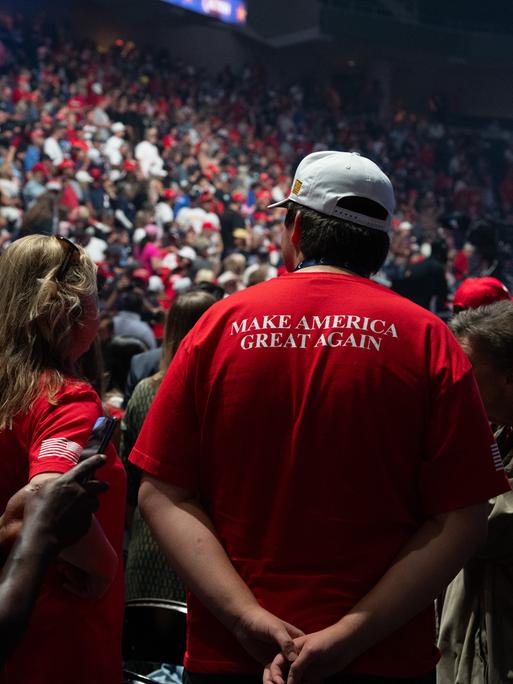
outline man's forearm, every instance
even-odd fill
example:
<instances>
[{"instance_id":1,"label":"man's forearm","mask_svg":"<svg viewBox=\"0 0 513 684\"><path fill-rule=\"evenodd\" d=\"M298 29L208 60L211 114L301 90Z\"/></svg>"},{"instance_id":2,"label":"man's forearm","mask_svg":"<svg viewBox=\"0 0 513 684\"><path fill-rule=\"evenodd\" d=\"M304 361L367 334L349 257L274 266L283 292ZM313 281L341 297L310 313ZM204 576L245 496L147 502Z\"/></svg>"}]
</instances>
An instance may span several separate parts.
<instances>
[{"instance_id":1,"label":"man's forearm","mask_svg":"<svg viewBox=\"0 0 513 684\"><path fill-rule=\"evenodd\" d=\"M216 617L231 630L246 609L256 606L256 599L236 571L216 535L211 522L206 514L193 499L187 498L170 502L169 495L171 488L151 478L147 478L142 481L139 497L139 502L143 516L149 524L156 539L169 561L189 588Z\"/></svg>"},{"instance_id":2,"label":"man's forearm","mask_svg":"<svg viewBox=\"0 0 513 684\"><path fill-rule=\"evenodd\" d=\"M0 585L0 664L8 657L17 644L26 627L40 587L48 567L57 554L56 542L36 529L23 535L13 549L4 568Z\"/></svg>"},{"instance_id":3,"label":"man's forearm","mask_svg":"<svg viewBox=\"0 0 513 684\"><path fill-rule=\"evenodd\" d=\"M405 624L423 610L440 594L475 551L486 534L486 504L451 513L426 522L408 542L390 568L375 586L335 627L348 645L352 660Z\"/></svg>"}]
</instances>

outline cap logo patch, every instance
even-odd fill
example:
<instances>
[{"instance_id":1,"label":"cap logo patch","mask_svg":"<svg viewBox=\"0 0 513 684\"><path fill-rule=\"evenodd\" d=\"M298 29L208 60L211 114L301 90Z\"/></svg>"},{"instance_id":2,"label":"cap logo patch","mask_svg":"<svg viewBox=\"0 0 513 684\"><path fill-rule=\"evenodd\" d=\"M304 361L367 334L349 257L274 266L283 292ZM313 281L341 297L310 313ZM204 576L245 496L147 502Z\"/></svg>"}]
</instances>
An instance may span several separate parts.
<instances>
[{"instance_id":1,"label":"cap logo patch","mask_svg":"<svg viewBox=\"0 0 513 684\"><path fill-rule=\"evenodd\" d=\"M302 180L296 179L292 190L292 194L299 195L300 192L303 184Z\"/></svg>"}]
</instances>

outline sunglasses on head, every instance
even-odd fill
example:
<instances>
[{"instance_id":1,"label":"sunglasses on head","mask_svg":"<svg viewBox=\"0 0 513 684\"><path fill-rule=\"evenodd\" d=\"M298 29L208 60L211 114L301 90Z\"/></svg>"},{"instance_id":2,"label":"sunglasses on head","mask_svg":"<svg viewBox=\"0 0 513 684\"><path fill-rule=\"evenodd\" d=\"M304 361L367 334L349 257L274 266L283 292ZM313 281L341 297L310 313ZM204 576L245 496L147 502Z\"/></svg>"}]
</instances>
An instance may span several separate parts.
<instances>
[{"instance_id":1,"label":"sunglasses on head","mask_svg":"<svg viewBox=\"0 0 513 684\"><path fill-rule=\"evenodd\" d=\"M64 279L72 263L77 264L80 258L80 251L76 245L72 241L65 237L57 235L54 237L59 241L64 253L64 258L55 276L56 280L61 281Z\"/></svg>"}]
</instances>

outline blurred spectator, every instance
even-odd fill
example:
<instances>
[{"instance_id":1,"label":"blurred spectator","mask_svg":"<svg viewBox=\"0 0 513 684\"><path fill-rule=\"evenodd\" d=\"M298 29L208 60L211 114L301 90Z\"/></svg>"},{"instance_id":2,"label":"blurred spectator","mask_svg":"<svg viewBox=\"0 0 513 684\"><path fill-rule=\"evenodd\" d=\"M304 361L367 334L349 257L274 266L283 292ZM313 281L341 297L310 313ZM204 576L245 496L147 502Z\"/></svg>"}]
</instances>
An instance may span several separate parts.
<instances>
[{"instance_id":1,"label":"blurred spectator","mask_svg":"<svg viewBox=\"0 0 513 684\"><path fill-rule=\"evenodd\" d=\"M120 277L139 265L162 280L163 295L150 297L143 307L150 323L161 318L178 291L197 281L198 270L206 269L220 276L220 259L234 252L245 258L244 267L224 266L248 283L253 271L268 262L267 278L284 271L279 253L281 209L269 209L267 205L288 195L296 160L316 148L357 150L379 163L393 180L398 200L389 259L377 278L445 315L443 277L449 295L465 277L494 276L513 283L513 215L511 134L497 122L481 131L461 127L430 99L423 113L399 108L386 120L368 93L379 92L373 79L362 72L358 89L326 76L327 84L280 82L257 66L201 75L187 64L172 62L167 56L126 43L98 53L87 41L45 29L45 21L25 22L21 15L5 19L4 36L23 36L1 42L7 58L0 79L0 249L15 238L36 232L76 236L100 267L100 305L116 314L117 297L110 297ZM446 242L448 252L445 264L430 256L439 240ZM196 256L178 256L182 249L194 250Z\"/></svg>"},{"instance_id":2,"label":"blurred spectator","mask_svg":"<svg viewBox=\"0 0 513 684\"><path fill-rule=\"evenodd\" d=\"M486 682L506 683L513 669L513 656L510 645L513 634L513 612L510 608L513 591L513 560L510 550L510 541L513 534L513 492L509 491L490 501L487 542L456 577L445 592L440 622L439 643L442 653L437 674L439 684ZM512 381L513 361L513 304L509 299L485 307L471 308L458 314L451 322L451 327L471 361L489 419L496 427L497 444L491 448L496 470L504 470L513 484L513 385Z\"/></svg>"},{"instance_id":3,"label":"blurred spectator","mask_svg":"<svg viewBox=\"0 0 513 684\"><path fill-rule=\"evenodd\" d=\"M143 298L138 292L128 291L123 294L119 303L119 313L113 319L115 337L133 337L141 341L148 350L156 348L156 342L154 334L149 325L142 320L141 316L143 309Z\"/></svg>"},{"instance_id":4,"label":"blurred spectator","mask_svg":"<svg viewBox=\"0 0 513 684\"><path fill-rule=\"evenodd\" d=\"M434 241L431 246L431 253L429 257L416 263L412 263L407 267L403 276L392 282L393 289L404 296L423 307L437 312L441 312L447 309L448 287L445 272L445 264L447 260L447 245L441 241Z\"/></svg>"},{"instance_id":5,"label":"blurred spectator","mask_svg":"<svg viewBox=\"0 0 513 684\"><path fill-rule=\"evenodd\" d=\"M134 445L145 418L166 371L179 346L181 341L208 308L216 302L216 298L207 292L196 290L184 294L177 297L167 315L160 368L158 373L138 383L128 403L122 426L121 456L127 468L128 478L127 518L131 532L126 569L126 594L128 599L139 598L153 598L185 600L185 591L181 582L169 566L153 538L137 507L137 498L141 475L139 469L128 462L128 457Z\"/></svg>"}]
</instances>

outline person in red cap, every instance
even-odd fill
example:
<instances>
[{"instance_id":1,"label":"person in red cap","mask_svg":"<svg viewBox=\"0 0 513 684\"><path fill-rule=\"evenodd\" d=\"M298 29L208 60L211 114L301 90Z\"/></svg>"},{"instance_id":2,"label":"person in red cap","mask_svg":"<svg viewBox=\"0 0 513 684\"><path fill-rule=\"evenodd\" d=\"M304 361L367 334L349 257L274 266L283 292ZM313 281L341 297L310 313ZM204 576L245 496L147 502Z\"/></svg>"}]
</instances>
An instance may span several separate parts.
<instances>
[{"instance_id":1,"label":"person in red cap","mask_svg":"<svg viewBox=\"0 0 513 684\"><path fill-rule=\"evenodd\" d=\"M31 171L27 174L29 179L24 186L22 191L23 197L27 207L29 209L35 200L46 192L46 183L47 177L45 165L39 162L33 166Z\"/></svg>"},{"instance_id":2,"label":"person in red cap","mask_svg":"<svg viewBox=\"0 0 513 684\"><path fill-rule=\"evenodd\" d=\"M79 194L75 185L74 178L76 171L73 161L65 158L59 166L59 170L61 175L62 189L62 194L60 202L62 206L67 208L69 212L77 209L80 203L79 200Z\"/></svg>"},{"instance_id":3,"label":"person in red cap","mask_svg":"<svg viewBox=\"0 0 513 684\"><path fill-rule=\"evenodd\" d=\"M189 684L209 683L254 684L265 682L393 683L432 684L438 659L433 602L486 536L487 499L510 489L508 481L493 459L494 441L468 360L447 327L431 313L369 279L385 261L395 201L391 181L372 161L353 153L322 151L306 156L297 169L290 195L278 205L287 208L282 234L282 254L289 273L230 296L211 307L183 341L165 377L129 459L145 472L139 495L139 505L158 542L189 588L185 681Z\"/></svg>"},{"instance_id":4,"label":"person in red cap","mask_svg":"<svg viewBox=\"0 0 513 684\"><path fill-rule=\"evenodd\" d=\"M470 278L466 280L459 286L454 295L453 304L453 312L457 313L466 309L471 309L491 304L495 302L504 300L511 299L510 293L505 285L499 279L492 277L481 277L477 278Z\"/></svg>"}]
</instances>

